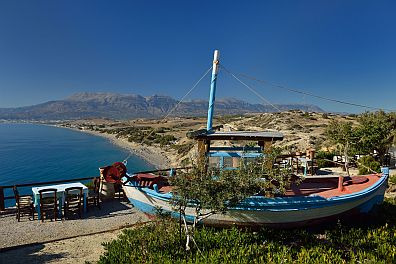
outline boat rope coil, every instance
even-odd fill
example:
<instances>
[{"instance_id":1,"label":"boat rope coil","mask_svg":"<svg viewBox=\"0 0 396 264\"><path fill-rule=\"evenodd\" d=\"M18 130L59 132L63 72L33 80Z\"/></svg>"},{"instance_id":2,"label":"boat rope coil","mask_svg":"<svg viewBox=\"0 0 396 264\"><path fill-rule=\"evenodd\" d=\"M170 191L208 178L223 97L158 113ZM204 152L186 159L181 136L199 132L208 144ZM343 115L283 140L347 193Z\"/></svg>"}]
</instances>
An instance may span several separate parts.
<instances>
[{"instance_id":1,"label":"boat rope coil","mask_svg":"<svg viewBox=\"0 0 396 264\"><path fill-rule=\"evenodd\" d=\"M122 178L126 176L127 170L127 169L124 163L122 162L116 162L110 166L103 168L103 176L105 181L109 183L121 183Z\"/></svg>"}]
</instances>

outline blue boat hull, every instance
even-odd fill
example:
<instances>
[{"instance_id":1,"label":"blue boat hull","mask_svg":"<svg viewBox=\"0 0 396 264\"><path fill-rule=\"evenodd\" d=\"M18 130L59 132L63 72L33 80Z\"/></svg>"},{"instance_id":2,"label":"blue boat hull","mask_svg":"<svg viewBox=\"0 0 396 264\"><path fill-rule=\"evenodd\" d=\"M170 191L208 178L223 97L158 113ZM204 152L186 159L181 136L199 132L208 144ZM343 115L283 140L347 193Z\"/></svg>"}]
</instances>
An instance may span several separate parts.
<instances>
[{"instance_id":1,"label":"blue boat hull","mask_svg":"<svg viewBox=\"0 0 396 264\"><path fill-rule=\"evenodd\" d=\"M245 226L259 226L264 225L271 226L290 227L310 225L330 220L336 219L342 216L349 216L357 214L368 213L377 205L383 202L388 178L385 174L373 185L359 192L355 193L326 198L317 195L286 197L267 198L262 196L253 196L246 199L237 206L232 208L225 214L214 214L203 221L203 224L213 226L228 226L232 225ZM154 190L144 187L137 187L130 184L123 187L131 203L140 210L150 215L155 215L158 208L171 213L173 217L179 217L177 210L175 211L171 203L172 194L168 193L164 194ZM189 223L194 221L195 208L186 208L186 219Z\"/></svg>"}]
</instances>

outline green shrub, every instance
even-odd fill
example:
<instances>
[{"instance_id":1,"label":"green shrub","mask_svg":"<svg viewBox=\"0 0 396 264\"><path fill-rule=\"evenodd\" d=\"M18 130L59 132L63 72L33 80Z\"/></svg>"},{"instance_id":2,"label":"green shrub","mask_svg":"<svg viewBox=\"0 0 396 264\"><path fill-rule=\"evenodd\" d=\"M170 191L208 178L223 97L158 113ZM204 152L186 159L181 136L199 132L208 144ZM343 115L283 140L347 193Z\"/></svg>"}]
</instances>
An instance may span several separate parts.
<instances>
[{"instance_id":1,"label":"green shrub","mask_svg":"<svg viewBox=\"0 0 396 264\"><path fill-rule=\"evenodd\" d=\"M173 148L176 149L178 154L186 155L194 146L194 143L190 142L188 142L188 143L176 145L172 145Z\"/></svg>"},{"instance_id":2,"label":"green shrub","mask_svg":"<svg viewBox=\"0 0 396 264\"><path fill-rule=\"evenodd\" d=\"M394 185L396 185L396 175L393 175L389 177L389 184Z\"/></svg>"},{"instance_id":3,"label":"green shrub","mask_svg":"<svg viewBox=\"0 0 396 264\"><path fill-rule=\"evenodd\" d=\"M161 135L155 134L154 139L153 137L154 143L160 144L161 146L166 145L170 145L171 143L172 142L176 140L176 138L172 135Z\"/></svg>"},{"instance_id":4,"label":"green shrub","mask_svg":"<svg viewBox=\"0 0 396 264\"><path fill-rule=\"evenodd\" d=\"M318 151L315 156L315 157L317 161L318 168L330 167L334 167L335 163L330 161L334 160L333 159L333 155L334 157L336 154L335 152L319 151Z\"/></svg>"},{"instance_id":5,"label":"green shrub","mask_svg":"<svg viewBox=\"0 0 396 264\"><path fill-rule=\"evenodd\" d=\"M359 174L362 175L367 174L371 174L372 172L373 171L380 172L380 163L376 161L375 160L372 156L364 156L358 160L358 166ZM371 170L367 169L370 168Z\"/></svg>"},{"instance_id":6,"label":"green shrub","mask_svg":"<svg viewBox=\"0 0 396 264\"><path fill-rule=\"evenodd\" d=\"M299 229L287 230L263 229L257 232L233 228L229 229L218 229L203 227L197 229L194 237L201 252L194 246L189 252L184 251L185 235L180 236L178 223L173 221L160 221L152 223L133 229L127 229L115 240L104 244L105 252L100 258L99 263L396 263L396 199L385 201L383 205L379 207L377 215L372 218L375 222L362 227L354 227L339 225L313 232Z\"/></svg>"}]
</instances>

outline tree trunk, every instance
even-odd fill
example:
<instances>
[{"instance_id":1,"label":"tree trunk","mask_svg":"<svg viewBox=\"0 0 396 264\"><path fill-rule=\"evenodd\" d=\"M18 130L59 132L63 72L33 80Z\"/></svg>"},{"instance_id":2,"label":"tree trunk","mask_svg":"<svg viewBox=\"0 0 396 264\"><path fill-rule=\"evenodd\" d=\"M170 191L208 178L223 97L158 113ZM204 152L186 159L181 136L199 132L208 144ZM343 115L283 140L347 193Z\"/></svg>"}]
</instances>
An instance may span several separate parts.
<instances>
[{"instance_id":1,"label":"tree trunk","mask_svg":"<svg viewBox=\"0 0 396 264\"><path fill-rule=\"evenodd\" d=\"M349 158L348 154L349 146L349 142L347 141L344 148L345 164L345 169L347 173L348 176L350 176L349 168L348 163L349 165Z\"/></svg>"},{"instance_id":2,"label":"tree trunk","mask_svg":"<svg viewBox=\"0 0 396 264\"><path fill-rule=\"evenodd\" d=\"M182 217L184 223L186 238L186 242L185 247L186 251L189 251L190 249L189 242L190 244L190 234L187 223L186 221L184 211Z\"/></svg>"}]
</instances>

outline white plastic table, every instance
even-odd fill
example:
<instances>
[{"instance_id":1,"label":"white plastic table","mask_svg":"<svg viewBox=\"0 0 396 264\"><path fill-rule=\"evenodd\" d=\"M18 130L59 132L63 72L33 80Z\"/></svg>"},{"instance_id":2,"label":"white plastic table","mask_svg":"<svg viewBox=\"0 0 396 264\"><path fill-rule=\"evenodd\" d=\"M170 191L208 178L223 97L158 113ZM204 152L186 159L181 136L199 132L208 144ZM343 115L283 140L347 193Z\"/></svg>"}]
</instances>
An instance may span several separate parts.
<instances>
[{"instance_id":1,"label":"white plastic table","mask_svg":"<svg viewBox=\"0 0 396 264\"><path fill-rule=\"evenodd\" d=\"M62 207L65 201L65 190L66 188L75 187L82 187L83 189L83 206L84 212L86 212L87 204L88 187L79 182L75 182L77 183L72 183L53 185L44 186L36 187L32 187L32 190L34 198L34 205L38 214L38 218L40 221L41 217L40 206L40 196L39 191L43 189L53 188L57 189L57 195L59 206L59 213L61 216L62 208ZM48 192L48 196L46 196L46 193L43 193L43 196L48 198L49 194Z\"/></svg>"}]
</instances>

